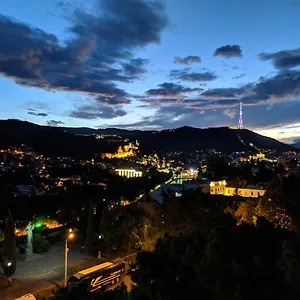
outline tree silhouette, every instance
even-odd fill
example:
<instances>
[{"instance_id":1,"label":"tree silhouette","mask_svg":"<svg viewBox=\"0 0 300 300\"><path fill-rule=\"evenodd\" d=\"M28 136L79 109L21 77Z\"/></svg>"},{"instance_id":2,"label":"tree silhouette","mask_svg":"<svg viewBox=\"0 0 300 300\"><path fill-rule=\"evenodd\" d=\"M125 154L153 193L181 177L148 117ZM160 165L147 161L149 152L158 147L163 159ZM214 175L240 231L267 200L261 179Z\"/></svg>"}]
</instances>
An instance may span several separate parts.
<instances>
[{"instance_id":1,"label":"tree silhouette","mask_svg":"<svg viewBox=\"0 0 300 300\"><path fill-rule=\"evenodd\" d=\"M18 256L17 251L16 241L15 230L15 226L13 218L11 214L10 209L5 224L4 238L3 245L4 254L3 257L3 264L2 264L4 272L7 277L9 282L11 282L11 278L12 276L15 272L16 268L17 256Z\"/></svg>"},{"instance_id":2,"label":"tree silhouette","mask_svg":"<svg viewBox=\"0 0 300 300\"><path fill-rule=\"evenodd\" d=\"M92 251L92 247L94 235L94 207L93 202L94 201L90 200L88 210L88 220L86 236L86 245L89 253L93 252Z\"/></svg>"}]
</instances>

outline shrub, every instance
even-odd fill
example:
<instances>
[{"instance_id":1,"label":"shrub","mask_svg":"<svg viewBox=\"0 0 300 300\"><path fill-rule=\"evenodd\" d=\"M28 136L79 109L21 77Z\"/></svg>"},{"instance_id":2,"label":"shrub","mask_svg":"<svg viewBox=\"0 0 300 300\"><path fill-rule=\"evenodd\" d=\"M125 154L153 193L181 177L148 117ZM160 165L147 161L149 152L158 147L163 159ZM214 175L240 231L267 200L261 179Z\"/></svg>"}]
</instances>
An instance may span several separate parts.
<instances>
[{"instance_id":1,"label":"shrub","mask_svg":"<svg viewBox=\"0 0 300 300\"><path fill-rule=\"evenodd\" d=\"M43 253L49 251L49 250L51 246L50 242L42 235L38 233L33 235L33 251L37 253Z\"/></svg>"}]
</instances>

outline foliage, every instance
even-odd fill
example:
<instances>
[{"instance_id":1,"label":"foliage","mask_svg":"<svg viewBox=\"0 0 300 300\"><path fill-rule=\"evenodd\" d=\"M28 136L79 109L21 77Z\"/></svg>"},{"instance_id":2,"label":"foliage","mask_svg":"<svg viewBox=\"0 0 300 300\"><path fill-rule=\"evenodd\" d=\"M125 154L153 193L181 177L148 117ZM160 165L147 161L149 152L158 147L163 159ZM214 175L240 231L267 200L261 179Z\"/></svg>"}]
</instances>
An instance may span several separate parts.
<instances>
[{"instance_id":1,"label":"foliage","mask_svg":"<svg viewBox=\"0 0 300 300\"><path fill-rule=\"evenodd\" d=\"M300 275L298 267L299 257L299 252L294 251L291 257L284 253L282 244L295 240L295 236L290 236L290 234L282 229L277 229L268 223L258 220L258 226L254 227L244 224L236 226L235 221L229 218L224 222L217 224L207 231L200 230L193 233L188 233L179 237L167 237L159 241L154 252L141 252L136 259L139 267L132 278L137 284L131 295L139 294L139 299L181 299L187 296L192 299L288 299L292 296L299 295L296 281ZM282 262L280 267L278 261ZM295 267L294 261L298 263Z\"/></svg>"},{"instance_id":2,"label":"foliage","mask_svg":"<svg viewBox=\"0 0 300 300\"><path fill-rule=\"evenodd\" d=\"M9 278L14 274L16 270L16 266L18 255L18 250L16 244L15 228L15 224L12 216L9 210L9 214L6 220L5 225L4 237L3 246L3 260L2 264L3 270L6 276Z\"/></svg>"},{"instance_id":3,"label":"foliage","mask_svg":"<svg viewBox=\"0 0 300 300\"><path fill-rule=\"evenodd\" d=\"M130 251L134 249L145 249L149 250L153 248L159 234L159 230L153 226L153 221L149 215L135 204L125 206L120 206L112 210L106 210L103 216L100 228L101 233L108 244L112 247L116 247L126 251Z\"/></svg>"},{"instance_id":4,"label":"foliage","mask_svg":"<svg viewBox=\"0 0 300 300\"><path fill-rule=\"evenodd\" d=\"M279 227L295 231L295 227L293 223L293 221L291 217L284 208L278 205L273 201L265 197L261 199L260 199L257 204L254 210L254 215L259 216L266 218L269 222L273 223L275 227Z\"/></svg>"},{"instance_id":5,"label":"foliage","mask_svg":"<svg viewBox=\"0 0 300 300\"><path fill-rule=\"evenodd\" d=\"M299 186L300 181L294 177L286 178L276 177L270 184L264 197L262 197L256 200L246 199L239 202L235 202L226 208L224 211L230 214L239 222L244 222L254 225L258 217L264 217L276 227L285 228L289 230L295 230L300 224L299 219L300 217L298 199L300 198L300 194L297 190L297 183Z\"/></svg>"},{"instance_id":6,"label":"foliage","mask_svg":"<svg viewBox=\"0 0 300 300\"><path fill-rule=\"evenodd\" d=\"M36 253L41 253L48 252L51 246L50 242L41 234L39 233L37 233L33 235L33 239L32 241L33 247L33 251Z\"/></svg>"},{"instance_id":7,"label":"foliage","mask_svg":"<svg viewBox=\"0 0 300 300\"><path fill-rule=\"evenodd\" d=\"M181 299L185 298L206 300L217 299L237 300L268 299L298 299L300 295L299 281L300 277L300 241L294 232L290 230L288 215L283 207L290 208L277 199L277 193L281 193L282 187L275 185L280 188L274 193L271 202L268 196L254 200L243 200L233 197L204 195L199 191L183 191L182 197L166 201L151 212L146 212L135 203L124 207L118 206L114 209L105 211L101 225L101 231L108 244L128 250L142 249L137 258L137 270L131 275L135 285L129 294L122 287L113 291L87 296L84 291L72 292L73 298L65 291L59 299L82 299L158 300ZM223 213L224 209L233 215L235 219Z\"/></svg>"},{"instance_id":8,"label":"foliage","mask_svg":"<svg viewBox=\"0 0 300 300\"><path fill-rule=\"evenodd\" d=\"M90 254L92 251L92 245L94 233L94 217L93 204L92 200L89 201L88 214L88 221L86 233L86 245L89 252Z\"/></svg>"},{"instance_id":9,"label":"foliage","mask_svg":"<svg viewBox=\"0 0 300 300\"><path fill-rule=\"evenodd\" d=\"M299 187L300 183L300 179L295 176L284 177L280 176L276 176L271 182L266 192L266 198L273 202L277 206L283 210L291 217L293 225L296 227L297 232L300 232L300 201L299 203L300 196L300 192Z\"/></svg>"}]
</instances>

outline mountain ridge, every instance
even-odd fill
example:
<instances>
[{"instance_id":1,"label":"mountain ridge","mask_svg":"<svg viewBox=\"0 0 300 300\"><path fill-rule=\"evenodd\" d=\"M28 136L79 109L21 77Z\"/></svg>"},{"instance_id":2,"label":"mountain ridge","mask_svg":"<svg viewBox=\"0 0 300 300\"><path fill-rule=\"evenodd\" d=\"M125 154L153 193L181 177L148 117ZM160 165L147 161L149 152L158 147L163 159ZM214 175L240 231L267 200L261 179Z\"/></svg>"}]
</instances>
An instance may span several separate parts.
<instances>
[{"instance_id":1,"label":"mountain ridge","mask_svg":"<svg viewBox=\"0 0 300 300\"><path fill-rule=\"evenodd\" d=\"M157 152L189 152L197 150L203 150L214 149L217 151L228 153L246 151L259 151L263 149L273 149L280 152L295 150L292 146L283 143L271 138L260 135L247 129L234 129L227 127L214 127L202 129L193 127L185 126L174 129L166 129L158 131L152 131L130 130L114 128L102 128L96 129L84 127L52 127L43 125L39 125L25 121L15 120L0 120L0 132L1 136L0 143L0 147L6 147L10 145L16 145L25 144L32 147L37 151L47 154L52 153L77 157L89 157L93 156L97 153L110 152L115 151L118 144L109 144L101 139L96 140L92 135L97 134L119 135L132 140L139 140L141 145L142 151L146 153Z\"/></svg>"}]
</instances>

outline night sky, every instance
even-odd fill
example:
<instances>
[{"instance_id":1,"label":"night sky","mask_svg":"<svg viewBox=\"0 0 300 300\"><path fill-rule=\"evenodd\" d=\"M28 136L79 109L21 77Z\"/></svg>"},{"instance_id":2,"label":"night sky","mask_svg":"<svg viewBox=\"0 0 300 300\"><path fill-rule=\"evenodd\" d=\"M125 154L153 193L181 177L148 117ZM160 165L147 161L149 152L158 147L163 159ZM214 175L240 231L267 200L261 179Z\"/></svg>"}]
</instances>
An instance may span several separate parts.
<instances>
[{"instance_id":1,"label":"night sky","mask_svg":"<svg viewBox=\"0 0 300 300\"><path fill-rule=\"evenodd\" d=\"M0 85L2 105L0 111L0 119L15 118L52 126L97 127L115 127L131 129L152 129L175 128L185 125L197 127L228 126L237 126L239 115L239 102L243 101L244 127L286 142L291 142L300 137L300 0L172 0L158 1L136 0L70 0L66 1L50 0L1 0L0 31Z\"/></svg>"}]
</instances>

